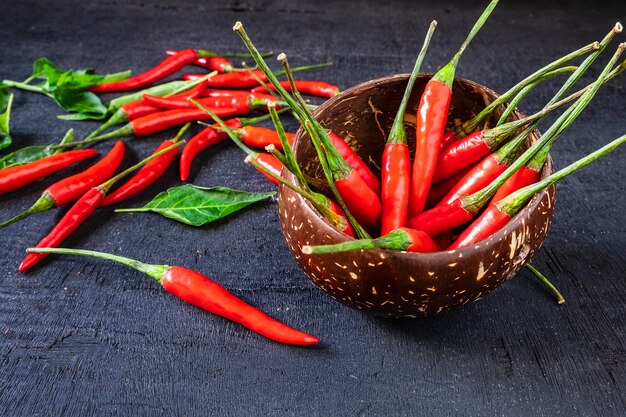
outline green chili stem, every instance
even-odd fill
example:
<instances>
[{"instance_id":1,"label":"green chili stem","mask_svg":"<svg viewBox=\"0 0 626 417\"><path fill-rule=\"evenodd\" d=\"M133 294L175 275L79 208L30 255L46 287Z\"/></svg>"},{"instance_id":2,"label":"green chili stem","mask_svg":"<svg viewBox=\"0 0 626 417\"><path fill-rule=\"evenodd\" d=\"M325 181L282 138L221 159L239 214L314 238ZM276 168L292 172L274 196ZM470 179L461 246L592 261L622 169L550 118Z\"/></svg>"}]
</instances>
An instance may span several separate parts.
<instances>
[{"instance_id":1,"label":"green chili stem","mask_svg":"<svg viewBox=\"0 0 626 417\"><path fill-rule=\"evenodd\" d=\"M375 239L360 239L331 245L303 246L300 250L305 254L326 254L360 250L374 249L376 248L402 251L407 249L412 243L406 231L400 229L396 229L384 236L379 237Z\"/></svg>"},{"instance_id":2,"label":"green chili stem","mask_svg":"<svg viewBox=\"0 0 626 417\"><path fill-rule=\"evenodd\" d=\"M532 196L583 167L616 149L626 142L626 134L566 167L558 171L544 179L536 183L520 189L499 201L497 205L500 210L512 216L518 212Z\"/></svg>"},{"instance_id":3,"label":"green chili stem","mask_svg":"<svg viewBox=\"0 0 626 417\"><path fill-rule=\"evenodd\" d=\"M302 188L310 192L310 189L298 164L290 144L286 136L285 131L277 112L274 103L268 106L269 114L272 120L281 142L285 158L285 162L283 163L292 173Z\"/></svg>"},{"instance_id":4,"label":"green chili stem","mask_svg":"<svg viewBox=\"0 0 626 417\"><path fill-rule=\"evenodd\" d=\"M66 255L87 256L116 262L132 268L153 278L158 282L161 283L163 276L170 267L167 265L157 265L144 263L133 259L107 253L94 251L74 249L64 248L28 248L26 251L30 253L45 253Z\"/></svg>"},{"instance_id":5,"label":"green chili stem","mask_svg":"<svg viewBox=\"0 0 626 417\"><path fill-rule=\"evenodd\" d=\"M29 84L14 81L8 80L3 80L2 83L6 86L20 89L33 92L39 93L45 95L50 98L54 98L54 96L46 91L40 87L33 86Z\"/></svg>"},{"instance_id":6,"label":"green chili stem","mask_svg":"<svg viewBox=\"0 0 626 417\"><path fill-rule=\"evenodd\" d=\"M403 96L397 112L386 143L401 144L406 144L406 132L404 118L406 110L417 76L421 69L422 64L429 46L432 36L437 25L437 21L433 20L430 25L427 33L411 73Z\"/></svg>"},{"instance_id":7,"label":"green chili stem","mask_svg":"<svg viewBox=\"0 0 626 417\"><path fill-rule=\"evenodd\" d=\"M284 154L278 150L274 144L270 144L265 147L266 152L270 153L271 154L279 160L284 167L285 167L291 172L292 169L287 160Z\"/></svg>"},{"instance_id":8,"label":"green chili stem","mask_svg":"<svg viewBox=\"0 0 626 417\"><path fill-rule=\"evenodd\" d=\"M557 302L559 305L565 303L565 299L555 286L550 282L546 276L542 274L542 273L529 263L528 262L525 266L555 297Z\"/></svg>"}]
</instances>

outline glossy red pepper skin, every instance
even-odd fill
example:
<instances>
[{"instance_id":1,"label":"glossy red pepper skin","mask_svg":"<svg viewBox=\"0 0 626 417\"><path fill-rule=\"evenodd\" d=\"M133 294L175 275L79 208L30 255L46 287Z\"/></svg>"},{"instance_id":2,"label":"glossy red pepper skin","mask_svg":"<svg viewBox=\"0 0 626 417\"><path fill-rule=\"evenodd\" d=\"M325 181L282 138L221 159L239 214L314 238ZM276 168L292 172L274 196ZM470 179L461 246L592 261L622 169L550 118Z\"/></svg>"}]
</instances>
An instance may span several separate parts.
<instances>
[{"instance_id":1,"label":"glossy red pepper skin","mask_svg":"<svg viewBox=\"0 0 626 417\"><path fill-rule=\"evenodd\" d=\"M170 151L150 161L145 165L132 177L125 183L113 192L105 197L100 206L102 207L107 206L121 202L138 194L160 178L175 159L178 153L178 148L175 148ZM175 144L173 140L165 140L152 154L159 152L164 149Z\"/></svg>"},{"instance_id":2,"label":"glossy red pepper skin","mask_svg":"<svg viewBox=\"0 0 626 417\"><path fill-rule=\"evenodd\" d=\"M179 162L180 177L181 181L185 181L189 178L190 168L195 157L202 151L228 138L227 133L221 130L219 124L215 124L211 127L207 127L190 139L184 147ZM234 118L225 122L228 127L232 129L237 129L242 127L242 124L239 118Z\"/></svg>"},{"instance_id":3,"label":"glossy red pepper skin","mask_svg":"<svg viewBox=\"0 0 626 417\"><path fill-rule=\"evenodd\" d=\"M445 132L442 141L440 148L441 151L449 146L453 143L457 141L459 139L455 136L455 132L452 130Z\"/></svg>"},{"instance_id":4,"label":"glossy red pepper skin","mask_svg":"<svg viewBox=\"0 0 626 417\"><path fill-rule=\"evenodd\" d=\"M329 98L339 94L340 90L338 87L322 81L304 80L295 80L296 87L300 93L312 95L320 97ZM263 93L269 91L266 87L261 85L252 89L252 92L259 93ZM280 84L286 91L291 92L291 84L287 81L281 81ZM267 87L272 91L276 91L275 87L268 85Z\"/></svg>"},{"instance_id":5,"label":"glossy red pepper skin","mask_svg":"<svg viewBox=\"0 0 626 417\"><path fill-rule=\"evenodd\" d=\"M335 181L335 185L347 208L357 221L372 231L378 231L380 228L382 213L382 206L379 198L365 182L356 170L352 169L347 177Z\"/></svg>"},{"instance_id":6,"label":"glossy red pepper skin","mask_svg":"<svg viewBox=\"0 0 626 417\"><path fill-rule=\"evenodd\" d=\"M204 275L189 269L177 266L173 266L167 269L162 279L161 284L165 290L186 302L205 310L240 324L259 334L277 342L295 345L311 345L320 342L317 338L292 328L271 318L264 313L235 296L226 289Z\"/></svg>"},{"instance_id":7,"label":"glossy red pepper skin","mask_svg":"<svg viewBox=\"0 0 626 417\"><path fill-rule=\"evenodd\" d=\"M362 179L375 194L380 195L381 191L381 181L375 176L367 165L347 143L345 140L338 135L332 132L329 132L328 136L334 146L345 161L347 163L358 172Z\"/></svg>"},{"instance_id":8,"label":"glossy red pepper skin","mask_svg":"<svg viewBox=\"0 0 626 417\"><path fill-rule=\"evenodd\" d=\"M273 155L265 152L256 154L255 160L261 165L278 176L280 176L282 171L283 166L281 162ZM259 171L271 182L276 185L280 184L275 179L267 175L261 171Z\"/></svg>"},{"instance_id":9,"label":"glossy red pepper skin","mask_svg":"<svg viewBox=\"0 0 626 417\"><path fill-rule=\"evenodd\" d=\"M214 108L232 108L243 113L251 112L253 108L250 97L248 97L241 95L234 95L232 96L206 97L195 100L198 103L205 107ZM146 95L145 100L160 109L194 109L198 108L194 104L187 100L164 98Z\"/></svg>"},{"instance_id":10,"label":"glossy red pepper skin","mask_svg":"<svg viewBox=\"0 0 626 417\"><path fill-rule=\"evenodd\" d=\"M156 82L174 73L198 59L198 54L196 50L192 49L184 49L168 57L151 69L145 72L129 78L123 81L101 84L90 88L90 91L97 93L105 93L127 91L133 90L147 86Z\"/></svg>"},{"instance_id":11,"label":"glossy red pepper skin","mask_svg":"<svg viewBox=\"0 0 626 417\"><path fill-rule=\"evenodd\" d=\"M255 70L251 71L239 71L215 75L207 81L207 86L213 88L229 88L238 89L255 87L259 85L259 82L255 76L264 82L266 82L267 78L261 70ZM194 80L206 76L206 74L183 74L183 80Z\"/></svg>"},{"instance_id":12,"label":"glossy red pepper skin","mask_svg":"<svg viewBox=\"0 0 626 417\"><path fill-rule=\"evenodd\" d=\"M459 171L478 161L492 152L491 148L487 144L484 140L482 130L471 134L453 143L440 152L437 163L432 182L437 183L453 175Z\"/></svg>"},{"instance_id":13,"label":"glossy red pepper skin","mask_svg":"<svg viewBox=\"0 0 626 417\"><path fill-rule=\"evenodd\" d=\"M275 130L267 128L255 126L246 126L239 129L239 135L242 142L248 146L251 147L263 149L269 145L274 145L278 150L283 150L283 147L277 132ZM293 133L285 132L287 139L291 143L295 134Z\"/></svg>"},{"instance_id":14,"label":"glossy red pepper skin","mask_svg":"<svg viewBox=\"0 0 626 417\"><path fill-rule=\"evenodd\" d=\"M437 80L431 79L426 86L421 98L417 112L416 127L416 149L414 158L409 201L409 218L415 217L423 211L427 195L430 188L444 134L451 97L451 90L448 86Z\"/></svg>"},{"instance_id":15,"label":"glossy red pepper skin","mask_svg":"<svg viewBox=\"0 0 626 417\"><path fill-rule=\"evenodd\" d=\"M452 203L447 205L437 206L429 210L425 211L417 216L407 221L407 226L424 232L433 238L437 237L443 233L448 231L469 221L474 217L474 213L465 209L462 204L461 200L458 199Z\"/></svg>"},{"instance_id":16,"label":"glossy red pepper skin","mask_svg":"<svg viewBox=\"0 0 626 417\"><path fill-rule=\"evenodd\" d=\"M207 57L199 58L191 64L195 65L210 69L212 71L217 71L221 73L231 71L233 67L232 66L232 62L228 59L223 57L217 56ZM178 51L168 50L165 52L169 55L175 55Z\"/></svg>"},{"instance_id":17,"label":"glossy red pepper skin","mask_svg":"<svg viewBox=\"0 0 626 417\"><path fill-rule=\"evenodd\" d=\"M97 151L93 149L83 149L54 154L41 159L24 164L7 168L0 170L0 195L18 189L78 162L95 155Z\"/></svg>"},{"instance_id":18,"label":"glossy red pepper skin","mask_svg":"<svg viewBox=\"0 0 626 417\"><path fill-rule=\"evenodd\" d=\"M404 230L408 235L411 242L410 246L405 250L408 252L423 252L421 253L435 252L439 250L439 247L436 242L431 239L427 234L421 231L405 227L400 228L400 230Z\"/></svg>"},{"instance_id":19,"label":"glossy red pepper skin","mask_svg":"<svg viewBox=\"0 0 626 417\"><path fill-rule=\"evenodd\" d=\"M117 169L122 161L125 151L125 147L124 142L118 141L106 156L89 168L82 172L66 178L55 183L47 188L44 192L54 199L55 205L57 207L71 202L77 200L91 188L103 183L111 177Z\"/></svg>"},{"instance_id":20,"label":"glossy red pepper skin","mask_svg":"<svg viewBox=\"0 0 626 417\"><path fill-rule=\"evenodd\" d=\"M443 199L458 183L472 168L471 166L460 171L446 179L442 181L432 185L427 197L425 208L427 210L432 208L439 204Z\"/></svg>"},{"instance_id":21,"label":"glossy red pepper skin","mask_svg":"<svg viewBox=\"0 0 626 417\"><path fill-rule=\"evenodd\" d=\"M382 157L382 196L381 200L382 208L382 214L381 235L385 235L392 231L405 225L408 209L408 203L410 183L411 164L408 146L404 143L386 143Z\"/></svg>"},{"instance_id":22,"label":"glossy red pepper skin","mask_svg":"<svg viewBox=\"0 0 626 417\"><path fill-rule=\"evenodd\" d=\"M105 193L96 187L90 189L80 197L80 198L59 221L51 231L37 244L36 248L49 247L56 247L75 231L80 225L86 221L93 212L97 209L104 198ZM23 272L33 267L48 255L43 253L30 253L24 259L19 266L18 271Z\"/></svg>"},{"instance_id":23,"label":"glossy red pepper skin","mask_svg":"<svg viewBox=\"0 0 626 417\"><path fill-rule=\"evenodd\" d=\"M192 121L209 120L212 118L207 113L199 109L174 109L155 113L133 120L129 123L135 136L144 136L160 132L169 128ZM211 110L220 117L225 117L243 114L236 109L228 108L216 108Z\"/></svg>"},{"instance_id":24,"label":"glossy red pepper skin","mask_svg":"<svg viewBox=\"0 0 626 417\"><path fill-rule=\"evenodd\" d=\"M496 203L517 190L529 185L536 183L540 178L540 172L525 165L517 171L497 190L485 211L461 233L457 239L448 249L452 250L471 245L493 234L507 223L510 218L508 214L499 210Z\"/></svg>"},{"instance_id":25,"label":"glossy red pepper skin","mask_svg":"<svg viewBox=\"0 0 626 417\"><path fill-rule=\"evenodd\" d=\"M152 105L144 99L140 100L123 105L118 111L123 113L120 117L119 122L130 121L154 113L158 112L161 110L159 107Z\"/></svg>"},{"instance_id":26,"label":"glossy red pepper skin","mask_svg":"<svg viewBox=\"0 0 626 417\"><path fill-rule=\"evenodd\" d=\"M451 204L456 200L474 193L480 190L491 183L496 178L507 169L507 165L499 161L491 154L483 159L477 164L451 189L438 206Z\"/></svg>"}]
</instances>

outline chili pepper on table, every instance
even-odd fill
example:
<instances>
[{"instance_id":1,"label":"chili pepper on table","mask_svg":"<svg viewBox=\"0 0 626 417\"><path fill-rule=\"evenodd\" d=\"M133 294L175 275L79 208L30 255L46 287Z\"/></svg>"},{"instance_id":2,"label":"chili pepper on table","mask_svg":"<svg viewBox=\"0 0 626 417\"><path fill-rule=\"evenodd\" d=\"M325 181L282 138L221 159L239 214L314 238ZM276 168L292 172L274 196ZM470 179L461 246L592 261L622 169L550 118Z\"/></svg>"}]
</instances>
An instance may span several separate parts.
<instances>
[{"instance_id":1,"label":"chili pepper on table","mask_svg":"<svg viewBox=\"0 0 626 417\"><path fill-rule=\"evenodd\" d=\"M32 162L3 169L0 170L0 195L24 187L24 186L65 168L75 163L91 157L97 153L95 149L87 149L83 150L77 150L54 154Z\"/></svg>"},{"instance_id":2,"label":"chili pepper on table","mask_svg":"<svg viewBox=\"0 0 626 417\"><path fill-rule=\"evenodd\" d=\"M430 26L411 73L383 151L381 176L382 190L381 198L382 208L381 235L386 235L393 230L405 225L408 210L411 168L411 163L407 141L404 117L410 96L416 79L419 72L437 22L433 21Z\"/></svg>"},{"instance_id":3,"label":"chili pepper on table","mask_svg":"<svg viewBox=\"0 0 626 417\"><path fill-rule=\"evenodd\" d=\"M437 72L427 84L422 95L417 111L416 130L416 147L411 182L409 204L409 217L414 217L423 211L427 195L430 188L439 152L443 138L450 102L456 67L459 59L467 46L483 25L497 4L499 0L492 0L474 25L468 36L450 62Z\"/></svg>"},{"instance_id":4,"label":"chili pepper on table","mask_svg":"<svg viewBox=\"0 0 626 417\"><path fill-rule=\"evenodd\" d=\"M109 119L84 139L89 139L98 135L111 127L160 111L160 108L149 103L142 97L146 95L162 97L168 96L183 99L194 98L199 96L205 92L206 88L206 78L212 74L208 74L205 78L190 82L186 81L176 81L169 83L156 86L128 96L130 100L125 99L122 97L112 101L109 105L109 109L113 113Z\"/></svg>"},{"instance_id":5,"label":"chili pepper on table","mask_svg":"<svg viewBox=\"0 0 626 417\"><path fill-rule=\"evenodd\" d=\"M189 48L179 51L175 54L168 57L154 67L147 71L122 81L101 84L90 88L90 91L97 93L107 93L133 90L147 86L167 77L183 68L185 66L192 63L199 58L211 56L215 56L213 52L202 50L197 50Z\"/></svg>"},{"instance_id":6,"label":"chili pepper on table","mask_svg":"<svg viewBox=\"0 0 626 417\"><path fill-rule=\"evenodd\" d=\"M190 101L198 107L199 110L204 112L216 121L221 128L235 143L239 147L252 159L253 159L266 168L280 177L283 166L282 163L271 154L255 152L244 144L239 138L217 114L193 100ZM264 172L260 172L273 183L277 185L279 184L274 178L267 176Z\"/></svg>"},{"instance_id":7,"label":"chili pepper on table","mask_svg":"<svg viewBox=\"0 0 626 417\"><path fill-rule=\"evenodd\" d=\"M386 235L373 239L362 239L354 240L337 244L312 246L307 245L302 247L301 250L304 254L326 254L358 250L379 249L385 249L412 252L434 252L439 250L438 245L423 231L402 227L392 231Z\"/></svg>"},{"instance_id":8,"label":"chili pepper on table","mask_svg":"<svg viewBox=\"0 0 626 417\"><path fill-rule=\"evenodd\" d=\"M490 236L502 227L518 212L519 212L534 195L581 168L614 150L626 142L626 135L624 135L565 168L558 171L544 179L533 184L526 186L515 191L493 204L490 204L483 214L464 231L449 249L451 250L470 245Z\"/></svg>"},{"instance_id":9,"label":"chili pepper on table","mask_svg":"<svg viewBox=\"0 0 626 417\"><path fill-rule=\"evenodd\" d=\"M322 81L306 80L294 80L296 86L301 93L326 98L331 98L339 94L341 91L338 87ZM269 91L277 91L273 86L269 85L270 86L260 86L254 87L251 91L255 93L261 93ZM287 91L291 92L291 87L288 81L281 81L281 86Z\"/></svg>"},{"instance_id":10,"label":"chili pepper on table","mask_svg":"<svg viewBox=\"0 0 626 417\"><path fill-rule=\"evenodd\" d=\"M88 219L91 215L101 204L104 199L107 192L113 184L131 172L151 161L161 157L172 150L181 143L171 145L152 155L105 182L95 187L91 188L80 197L57 223L52 229L37 245L37 247L55 247L68 237L83 223ZM37 253L29 253L20 264L18 270L20 272L24 272L34 266L47 256L47 254Z\"/></svg>"},{"instance_id":11,"label":"chili pepper on table","mask_svg":"<svg viewBox=\"0 0 626 417\"><path fill-rule=\"evenodd\" d=\"M27 210L0 224L0 228L7 226L32 214L45 211L55 207L61 206L76 200L84 194L91 188L107 180L113 174L120 164L123 158L125 150L125 144L119 140L106 156L86 170L57 182L48 187L42 194L42 196Z\"/></svg>"},{"instance_id":12,"label":"chili pepper on table","mask_svg":"<svg viewBox=\"0 0 626 417\"><path fill-rule=\"evenodd\" d=\"M491 168L503 171L484 188L480 187L470 195L469 191L458 193L454 199L446 197L442 204L411 219L406 223L410 227L425 231L430 236L436 236L455 227L459 226L472 219L477 212L484 206L495 193L517 170L530 161L537 152L545 146L549 147L559 136L575 119L592 99L618 58L626 47L626 43L620 45L608 64L598 78L598 82L592 83L593 87L589 90L562 114L552 126L542 136L508 167ZM516 142L520 142L525 137L524 133L504 147L509 147ZM472 170L468 176L479 173Z\"/></svg>"},{"instance_id":13,"label":"chili pepper on table","mask_svg":"<svg viewBox=\"0 0 626 417\"><path fill-rule=\"evenodd\" d=\"M177 134L174 138L164 141L152 154L160 153L163 149L172 148L169 152L160 155L160 157L152 160L147 163L132 177L125 183L113 192L105 197L99 207L103 207L119 203L138 194L160 178L174 160L178 153L178 147L171 148L173 145L179 142L181 138L191 125L188 122Z\"/></svg>"},{"instance_id":14,"label":"chili pepper on table","mask_svg":"<svg viewBox=\"0 0 626 417\"><path fill-rule=\"evenodd\" d=\"M242 112L250 112L255 109L267 106L268 102L275 102L278 100L269 94L263 97L253 96L250 92L246 95L239 94L227 96L206 97L195 100L206 107L215 108L225 107L237 109ZM175 98L164 98L147 95L143 98L150 104L160 109L189 109L196 107L188 101L188 98L183 99Z\"/></svg>"},{"instance_id":15,"label":"chili pepper on table","mask_svg":"<svg viewBox=\"0 0 626 417\"><path fill-rule=\"evenodd\" d=\"M194 65L200 66L211 70L221 72L219 73L230 72L236 70L233 66L231 61L227 58L233 57L244 58L249 57L249 55L243 54L221 54L219 55L211 56L199 58L192 63ZM174 55L178 52L173 50L168 50L165 52L169 55ZM270 56L274 53L270 52L262 55L266 56Z\"/></svg>"},{"instance_id":16,"label":"chili pepper on table","mask_svg":"<svg viewBox=\"0 0 626 417\"><path fill-rule=\"evenodd\" d=\"M600 46L598 42L594 42L558 59L533 73L518 83L497 99L491 103L477 115L473 118L455 127L455 131L456 135L462 137L474 132L483 121L500 105L505 103L519 93L522 89L535 81L544 74L553 70L573 59L593 51L596 51ZM618 21L612 30L612 37L622 31L622 26Z\"/></svg>"},{"instance_id":17,"label":"chili pepper on table","mask_svg":"<svg viewBox=\"0 0 626 417\"><path fill-rule=\"evenodd\" d=\"M268 316L261 311L233 295L225 288L209 278L195 271L179 266L158 265L148 264L131 259L101 252L69 249L29 248L28 251L32 253L60 254L69 255L88 256L117 262L132 268L153 278L168 292L184 301L197 307L237 323L271 340L281 343L296 345L313 345L319 342L318 338L292 328Z\"/></svg>"},{"instance_id":18,"label":"chili pepper on table","mask_svg":"<svg viewBox=\"0 0 626 417\"><path fill-rule=\"evenodd\" d=\"M264 82L268 81L267 77L262 70L246 70L220 74L219 74L211 78L208 82L208 87L217 88L232 88L236 89L251 88L259 85L260 81ZM294 71L302 71L330 66L330 63L323 63L321 64L317 64L297 67L292 70ZM194 80L206 75L207 74L183 74L183 80ZM278 71L274 73L277 76L283 75L285 71Z\"/></svg>"}]
</instances>

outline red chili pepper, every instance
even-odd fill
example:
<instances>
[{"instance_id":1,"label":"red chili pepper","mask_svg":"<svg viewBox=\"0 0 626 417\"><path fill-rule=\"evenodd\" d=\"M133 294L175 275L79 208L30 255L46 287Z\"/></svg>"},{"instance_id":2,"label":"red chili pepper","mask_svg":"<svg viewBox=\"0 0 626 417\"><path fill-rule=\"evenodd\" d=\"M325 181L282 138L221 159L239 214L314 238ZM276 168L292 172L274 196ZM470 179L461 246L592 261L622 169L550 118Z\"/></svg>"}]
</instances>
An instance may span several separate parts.
<instances>
[{"instance_id":1,"label":"red chili pepper","mask_svg":"<svg viewBox=\"0 0 626 417\"><path fill-rule=\"evenodd\" d=\"M35 249L29 248L28 251L34 253L48 253L89 256L121 263L146 274L153 278L162 285L165 290L186 302L202 309L240 324L257 333L269 339L277 342L295 345L312 345L318 343L320 339L292 328L271 318L264 313L235 296L222 286L205 276L195 271L179 266L157 265L147 264L131 259L105 253L81 250L63 249Z\"/></svg>"},{"instance_id":2,"label":"red chili pepper","mask_svg":"<svg viewBox=\"0 0 626 417\"><path fill-rule=\"evenodd\" d=\"M267 145L274 145L278 150L283 150L283 147L277 132L275 130L267 128L255 126L246 126L233 131L239 135L243 143L251 147L264 149ZM291 142L295 134L293 133L286 132L287 139Z\"/></svg>"},{"instance_id":3,"label":"red chili pepper","mask_svg":"<svg viewBox=\"0 0 626 417\"><path fill-rule=\"evenodd\" d=\"M207 97L196 100L205 107L216 108L234 108L241 112L250 112L254 109L267 106L268 103L278 101L275 97L267 95L262 98L253 97L251 94L246 95L238 95ZM196 109L196 107L186 99L170 98L164 98L146 95L144 97L147 102L161 109Z\"/></svg>"},{"instance_id":4,"label":"red chili pepper","mask_svg":"<svg viewBox=\"0 0 626 417\"><path fill-rule=\"evenodd\" d=\"M100 141L112 138L116 138L130 136L145 136L160 132L169 128L192 121L197 121L208 120L211 118L204 112L197 109L175 109L155 113L130 121L127 125L105 134L87 139L86 143ZM214 108L215 113L223 117L237 115L243 113L236 109L228 108ZM74 142L74 145L81 145L81 142Z\"/></svg>"},{"instance_id":5,"label":"red chili pepper","mask_svg":"<svg viewBox=\"0 0 626 417\"><path fill-rule=\"evenodd\" d=\"M37 245L38 248L45 247L55 247L72 234L81 224L85 222L96 209L100 206L104 199L107 192L113 184L126 175L143 165L159 158L173 149L178 144L171 144L171 145L145 159L105 182L87 190L65 214L55 226ZM29 253L19 266L18 271L23 272L33 267L48 255L44 253Z\"/></svg>"},{"instance_id":6,"label":"red chili pepper","mask_svg":"<svg viewBox=\"0 0 626 417\"><path fill-rule=\"evenodd\" d=\"M199 58L191 64L195 65L210 69L212 71L217 71L221 73L225 72L229 72L233 70L232 62L228 59L224 57L220 56L208 56L210 57ZM178 52L173 50L168 50L165 52L169 55L174 55Z\"/></svg>"},{"instance_id":7,"label":"red chili pepper","mask_svg":"<svg viewBox=\"0 0 626 417\"><path fill-rule=\"evenodd\" d=\"M442 140L440 151L442 151L449 146L458 140L453 130L448 130L450 131L445 132Z\"/></svg>"},{"instance_id":8,"label":"red chili pepper","mask_svg":"<svg viewBox=\"0 0 626 417\"><path fill-rule=\"evenodd\" d=\"M328 137L339 153L344 160L346 162L358 172L361 177L372 191L378 195L381 191L381 182L373 173L367 165L344 139L332 132L328 133Z\"/></svg>"},{"instance_id":9,"label":"red chili pepper","mask_svg":"<svg viewBox=\"0 0 626 417\"><path fill-rule=\"evenodd\" d=\"M505 225L513 216L519 212L534 195L581 168L609 153L626 143L626 134L603 147L542 180L515 190L516 185L532 180L539 171L535 168L528 169L526 173L522 173L519 177L508 184L508 189L503 190L499 195L509 194L497 201L495 195L493 201L478 219L471 224L448 249L453 250L473 244L493 234Z\"/></svg>"},{"instance_id":10,"label":"red chili pepper","mask_svg":"<svg viewBox=\"0 0 626 417\"><path fill-rule=\"evenodd\" d=\"M41 197L28 209L20 214L5 222L0 224L0 228L7 226L32 214L48 210L54 207L58 207L76 200L84 194L91 188L102 183L112 175L120 164L123 158L125 150L125 146L122 141L118 141L108 154L98 162L82 172L66 178L55 183L50 186L43 192Z\"/></svg>"},{"instance_id":11,"label":"red chili pepper","mask_svg":"<svg viewBox=\"0 0 626 417\"><path fill-rule=\"evenodd\" d=\"M268 170L279 176L280 176L283 166L281 162L274 156L268 153L263 152L261 153L256 153L255 160L258 164L264 167ZM266 174L262 171L260 171L268 180L278 186L278 182L272 177Z\"/></svg>"},{"instance_id":12,"label":"red chili pepper","mask_svg":"<svg viewBox=\"0 0 626 417\"><path fill-rule=\"evenodd\" d=\"M425 88L417 111L416 132L416 148L411 183L409 207L409 217L414 217L423 211L427 195L431 185L439 152L443 138L449 107L456 66L461 55L474 36L478 31L497 4L498 0L492 0L486 9L477 21L459 50L448 64L438 71L428 83Z\"/></svg>"},{"instance_id":13,"label":"red chili pepper","mask_svg":"<svg viewBox=\"0 0 626 417\"><path fill-rule=\"evenodd\" d=\"M264 82L268 80L261 70L253 70L251 71L239 71L215 75L208 80L207 86L214 88L233 88L237 89L250 88L259 85L259 79ZM207 75L205 74L183 74L183 80L195 80Z\"/></svg>"},{"instance_id":14,"label":"red chili pepper","mask_svg":"<svg viewBox=\"0 0 626 417\"><path fill-rule=\"evenodd\" d=\"M392 126L382 156L382 169L381 173L382 181L382 216L381 235L386 235L392 231L405 225L409 202L409 196L411 169L411 164L404 123L404 117L411 93L433 33L436 26L436 20L431 24L420 52L417 58L413 69L408 80L407 85Z\"/></svg>"},{"instance_id":15,"label":"red chili pepper","mask_svg":"<svg viewBox=\"0 0 626 417\"><path fill-rule=\"evenodd\" d=\"M119 203L138 194L161 177L174 160L178 153L178 148L176 147L165 153L160 154L158 158L153 159L145 164L138 172L125 183L112 193L106 196L106 197L99 206L103 207ZM178 143L183 134L188 130L190 124L186 124L178 133L174 138L163 142L153 153L152 155L158 154L162 151Z\"/></svg>"},{"instance_id":16,"label":"red chili pepper","mask_svg":"<svg viewBox=\"0 0 626 417\"><path fill-rule=\"evenodd\" d=\"M443 199L462 178L474 167L470 166L460 171L448 178L444 180L432 185L429 191L425 205L425 209L430 209L434 207L440 203Z\"/></svg>"},{"instance_id":17,"label":"red chili pepper","mask_svg":"<svg viewBox=\"0 0 626 417\"><path fill-rule=\"evenodd\" d=\"M376 249L374 248L413 252L434 252L439 250L438 246L428 235L421 231L403 227L394 230L388 234L374 239L359 239L337 244L312 246L303 246L301 251L305 254L326 254L359 250Z\"/></svg>"},{"instance_id":18,"label":"red chili pepper","mask_svg":"<svg viewBox=\"0 0 626 417\"><path fill-rule=\"evenodd\" d=\"M379 198L363 180L360 176L357 171L350 167L349 169L334 169L335 185L348 209L358 221L371 230L379 230L382 216L382 206Z\"/></svg>"},{"instance_id":19,"label":"red chili pepper","mask_svg":"<svg viewBox=\"0 0 626 417\"><path fill-rule=\"evenodd\" d=\"M168 57L160 63L151 69L145 72L122 81L102 84L90 88L90 91L98 93L107 93L134 90L154 83L178 71L187 65L192 63L199 58L214 55L213 53L207 51L190 49L184 49L171 56Z\"/></svg>"},{"instance_id":20,"label":"red chili pepper","mask_svg":"<svg viewBox=\"0 0 626 417\"><path fill-rule=\"evenodd\" d=\"M23 187L28 184L43 178L66 167L95 155L97 151L93 149L85 149L65 152L51 155L41 159L24 164L7 168L0 170L0 195Z\"/></svg>"},{"instance_id":21,"label":"red chili pepper","mask_svg":"<svg viewBox=\"0 0 626 417\"><path fill-rule=\"evenodd\" d=\"M321 97L330 98L336 96L341 92L338 87L322 81L302 80L295 80L296 89L302 93ZM252 89L252 92L259 93L263 93L268 91L277 91L271 84L266 86L258 86ZM289 81L281 81L281 86L287 91L291 92L291 86Z\"/></svg>"}]
</instances>

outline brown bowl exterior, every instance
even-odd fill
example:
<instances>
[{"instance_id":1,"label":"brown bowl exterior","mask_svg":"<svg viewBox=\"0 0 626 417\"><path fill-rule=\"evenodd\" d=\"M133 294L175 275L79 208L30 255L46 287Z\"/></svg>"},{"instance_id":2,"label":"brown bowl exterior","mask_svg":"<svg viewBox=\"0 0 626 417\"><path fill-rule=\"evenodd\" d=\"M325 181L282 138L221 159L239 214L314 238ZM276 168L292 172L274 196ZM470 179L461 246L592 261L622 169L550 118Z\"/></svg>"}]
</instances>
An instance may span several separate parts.
<instances>
[{"instance_id":1,"label":"brown bowl exterior","mask_svg":"<svg viewBox=\"0 0 626 417\"><path fill-rule=\"evenodd\" d=\"M335 229L302 197L281 185L278 200L281 227L288 247L297 262L313 283L333 298L354 308L389 317L414 317L439 313L481 298L512 277L537 251L547 234L555 204L555 188L551 187L535 196L505 227L490 237L472 246L456 250L431 253L412 253L384 250L367 250L325 255L304 255L300 248L305 245L335 244L352 239ZM402 74L382 78L358 85L327 101L316 110L315 116L325 127L344 137L363 159L377 172L386 138L408 79L408 75ZM468 80L456 79L454 86L449 120L468 120L498 96L493 91ZM294 149L298 160L306 174L319 178L323 176L308 137L300 129L294 139ZM411 152L413 154L415 115L419 100L430 75L421 75L416 82L405 119ZM552 171L552 163L550 159L541 175L545 176ZM295 182L295 178L286 172L287 179ZM515 113L512 118L521 118L521 113ZM535 132L530 140L535 140L539 133ZM499 117L500 110L493 117Z\"/></svg>"}]
</instances>

